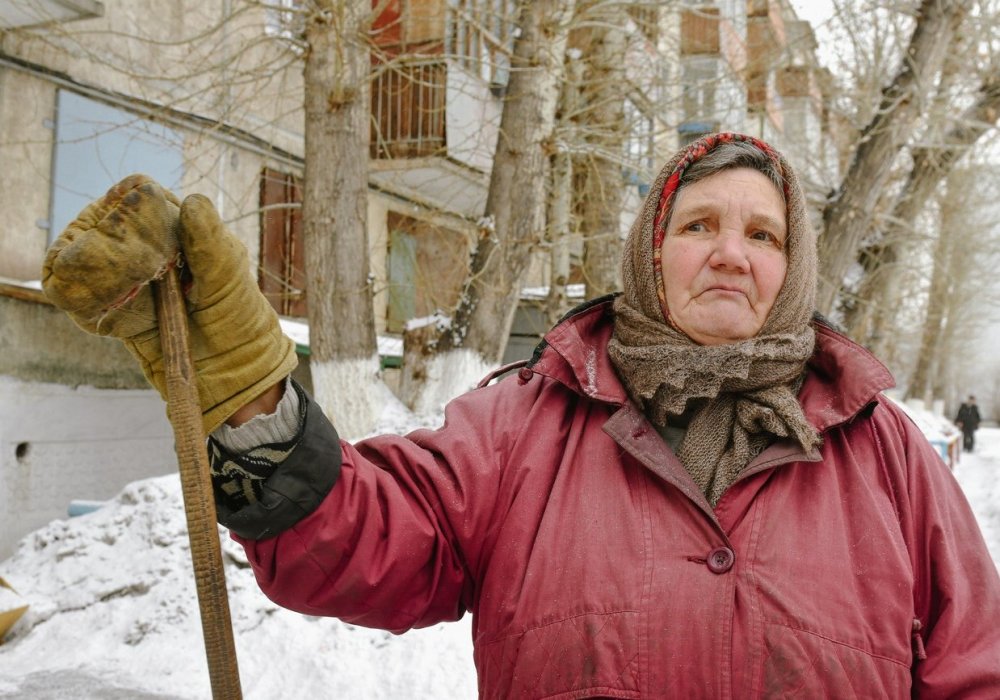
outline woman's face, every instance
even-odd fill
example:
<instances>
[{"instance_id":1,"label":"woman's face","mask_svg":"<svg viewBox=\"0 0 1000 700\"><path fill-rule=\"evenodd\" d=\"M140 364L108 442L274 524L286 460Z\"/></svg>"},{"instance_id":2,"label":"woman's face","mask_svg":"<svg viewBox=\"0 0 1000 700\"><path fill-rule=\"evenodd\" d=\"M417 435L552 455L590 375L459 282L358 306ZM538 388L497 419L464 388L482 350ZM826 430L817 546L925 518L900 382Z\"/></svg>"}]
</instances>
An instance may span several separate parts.
<instances>
[{"instance_id":1,"label":"woman's face","mask_svg":"<svg viewBox=\"0 0 1000 700\"><path fill-rule=\"evenodd\" d=\"M747 168L737 168L719 172L682 188L674 201L661 251L661 266L666 302L672 322L694 341L703 345L717 345L749 338L757 334L765 322L785 279L787 260L784 250L787 232L785 203L774 185L763 173Z\"/></svg>"}]
</instances>

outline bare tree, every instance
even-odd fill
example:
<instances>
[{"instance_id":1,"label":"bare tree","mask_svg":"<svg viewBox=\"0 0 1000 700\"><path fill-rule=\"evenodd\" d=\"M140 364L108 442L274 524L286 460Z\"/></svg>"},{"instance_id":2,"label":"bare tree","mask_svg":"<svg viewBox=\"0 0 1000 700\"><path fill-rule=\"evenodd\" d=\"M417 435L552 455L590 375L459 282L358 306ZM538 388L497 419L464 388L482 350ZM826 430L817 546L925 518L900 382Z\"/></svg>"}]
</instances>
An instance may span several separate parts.
<instances>
[{"instance_id":1,"label":"bare tree","mask_svg":"<svg viewBox=\"0 0 1000 700\"><path fill-rule=\"evenodd\" d=\"M521 0L518 4L518 34L514 46L510 76L484 214L472 254L469 275L449 326L420 341L421 350L408 349L402 384L403 400L418 412L441 406L444 400L473 385L484 372L500 361L519 298L522 279L532 252L543 240L545 225L545 194L552 147L551 143L569 26L574 7L574 0Z\"/></svg>"},{"instance_id":2,"label":"bare tree","mask_svg":"<svg viewBox=\"0 0 1000 700\"><path fill-rule=\"evenodd\" d=\"M911 148L912 165L875 247L862 252L866 272L851 308L845 316L845 325L853 336L871 347L876 354L881 354L882 348L875 346L876 340L887 337L900 290L899 279L899 264L906 256L899 252L912 237L917 216L932 198L933 193L955 165L996 123L1000 115L1000 79L991 72L980 85L974 102L958 116L940 139L933 139L931 144ZM942 99L950 104L951 95L944 95Z\"/></svg>"},{"instance_id":3,"label":"bare tree","mask_svg":"<svg viewBox=\"0 0 1000 700\"><path fill-rule=\"evenodd\" d=\"M905 146L929 97L956 32L972 5L971 0L922 0L916 16L914 28L899 71L882 93L878 109L861 133L840 186L830 199L823 212L823 234L818 242L822 275L816 308L828 314L834 309L841 282L871 224L873 214L890 176L896 157Z\"/></svg>"},{"instance_id":4,"label":"bare tree","mask_svg":"<svg viewBox=\"0 0 1000 700\"><path fill-rule=\"evenodd\" d=\"M951 394L950 379L954 374L951 365L966 362L963 349L971 347L983 329L996 300L996 292L990 289L992 274L1000 253L996 235L997 214L989 210L996 187L976 187L990 168L977 164L952 171L940 191L940 228L933 255L933 266L920 347L907 389L907 396L928 400L944 398Z\"/></svg>"},{"instance_id":5,"label":"bare tree","mask_svg":"<svg viewBox=\"0 0 1000 700\"><path fill-rule=\"evenodd\" d=\"M576 117L582 141L577 147L585 152L575 159L582 184L577 207L579 229L584 245L582 269L586 298L593 298L619 289L618 265L624 180L624 150L629 131L624 106L629 85L626 75L626 42L625 29L628 17L626 4L589 0L578 3L579 43L586 69L580 97L583 107Z\"/></svg>"},{"instance_id":6,"label":"bare tree","mask_svg":"<svg viewBox=\"0 0 1000 700\"><path fill-rule=\"evenodd\" d=\"M315 0L304 29L308 48L305 55L305 172L302 203L310 338L310 367L316 400L345 437L360 437L373 429L379 410L376 395L370 388L379 371L369 271L367 234L370 46L367 38L372 18L370 0Z\"/></svg>"}]
</instances>

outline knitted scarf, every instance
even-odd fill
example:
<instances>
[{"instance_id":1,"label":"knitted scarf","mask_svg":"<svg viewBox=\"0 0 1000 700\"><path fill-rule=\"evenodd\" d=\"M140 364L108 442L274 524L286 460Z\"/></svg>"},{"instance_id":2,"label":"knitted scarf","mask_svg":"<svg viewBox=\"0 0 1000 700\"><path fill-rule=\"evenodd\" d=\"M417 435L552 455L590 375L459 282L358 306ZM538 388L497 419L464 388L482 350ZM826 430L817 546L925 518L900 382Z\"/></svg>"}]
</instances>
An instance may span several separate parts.
<instances>
[{"instance_id":1,"label":"knitted scarf","mask_svg":"<svg viewBox=\"0 0 1000 700\"><path fill-rule=\"evenodd\" d=\"M728 133L707 136L678 153L662 170L624 244L622 267L624 293L615 300L615 328L608 352L631 397L656 426L688 426L677 453L680 460L713 507L749 462L776 438L790 438L809 451L821 441L816 431L807 421L796 397L807 361L814 348L814 333L809 324L813 311L817 273L816 242L797 177L783 157L766 144L748 136ZM784 178L788 233L786 242L787 270L784 284L760 332L753 338L722 345L702 346L669 324L659 256L672 201L682 173L690 164L724 141L747 141L766 153L777 165Z\"/></svg>"}]
</instances>

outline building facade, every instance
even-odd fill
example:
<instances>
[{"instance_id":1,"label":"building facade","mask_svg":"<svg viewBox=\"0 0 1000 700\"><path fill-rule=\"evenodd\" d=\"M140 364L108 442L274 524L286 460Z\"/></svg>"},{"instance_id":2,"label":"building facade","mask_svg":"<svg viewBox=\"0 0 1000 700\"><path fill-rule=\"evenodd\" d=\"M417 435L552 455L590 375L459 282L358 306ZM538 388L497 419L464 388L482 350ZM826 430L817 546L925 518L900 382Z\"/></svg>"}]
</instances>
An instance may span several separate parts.
<instances>
[{"instance_id":1,"label":"building facade","mask_svg":"<svg viewBox=\"0 0 1000 700\"><path fill-rule=\"evenodd\" d=\"M37 282L47 247L83 206L131 172L145 172L179 194L205 193L248 250L262 290L286 322L303 324L307 307L300 208L304 159L302 33L306 3L301 0L154 3L150 0L18 0L0 4L0 212L0 324L4 329L0 367L0 492L10 494L0 517L0 557L8 553L16 536L65 513L68 499L107 499L128 481L173 469L170 433L159 402L116 341L84 335L44 300ZM515 35L515 0L394 0L380 3L373 27L367 227L376 329L382 340L398 341L407 321L455 308L485 205ZM628 6L624 73L629 87L623 103L622 204L618 236L624 236L659 165L678 145L719 129L751 132L777 144L807 175L807 187L818 196L836 180L835 153L827 146L829 82L815 60L815 41L808 25L797 20L787 0L727 0L715 3L637 2ZM539 250L529 276L523 309L515 321L507 357L524 356L547 325L533 301L550 283L549 251ZM52 488L45 471L65 449L64 410L93 417L73 433L74 468L88 478L70 479L71 492ZM387 373L400 363L400 342L380 343ZM582 266L583 245L579 240L569 250L571 271ZM308 361L300 379L308 385Z\"/></svg>"}]
</instances>

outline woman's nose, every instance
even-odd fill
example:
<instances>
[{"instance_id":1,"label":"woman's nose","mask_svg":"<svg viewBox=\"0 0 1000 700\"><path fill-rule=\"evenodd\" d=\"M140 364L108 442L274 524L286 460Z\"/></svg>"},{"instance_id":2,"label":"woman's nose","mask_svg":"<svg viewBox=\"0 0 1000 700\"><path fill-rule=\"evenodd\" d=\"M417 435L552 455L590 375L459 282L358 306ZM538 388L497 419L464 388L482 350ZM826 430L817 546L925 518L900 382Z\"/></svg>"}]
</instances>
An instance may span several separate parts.
<instances>
[{"instance_id":1,"label":"woman's nose","mask_svg":"<svg viewBox=\"0 0 1000 700\"><path fill-rule=\"evenodd\" d=\"M730 229L724 229L714 238L714 247L709 261L712 266L746 273L750 269L748 257L747 242L741 231Z\"/></svg>"}]
</instances>

